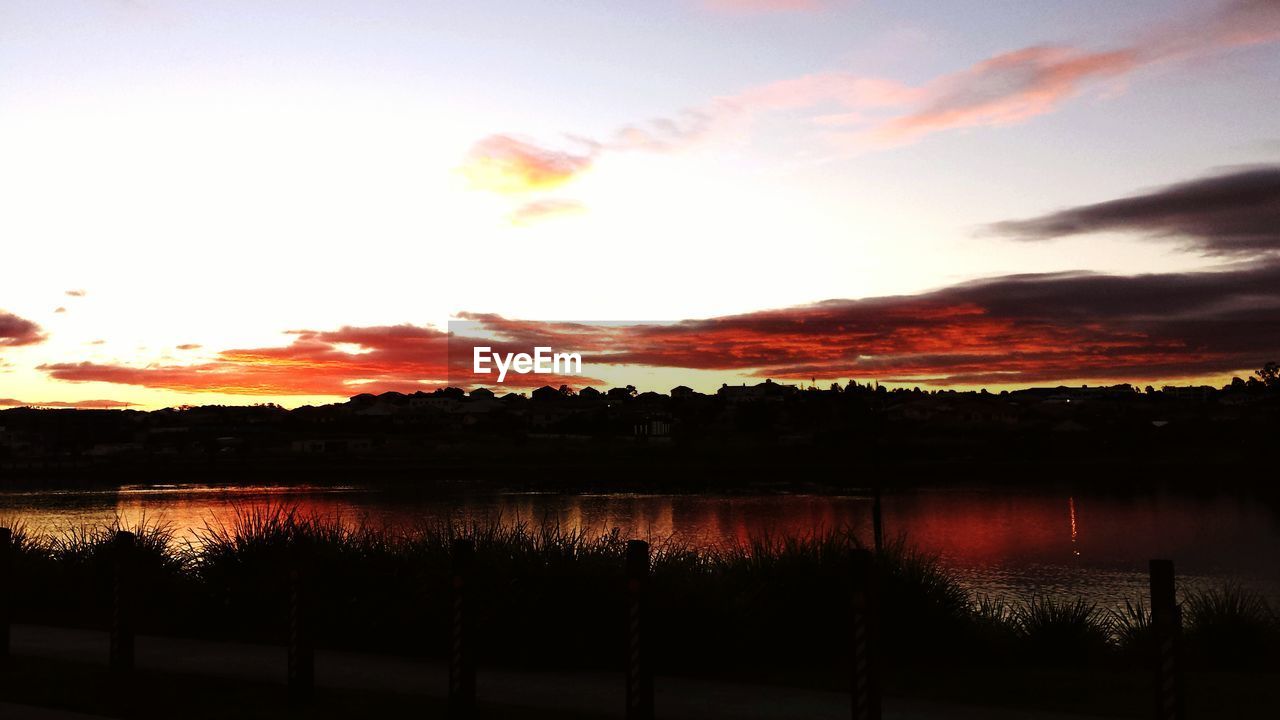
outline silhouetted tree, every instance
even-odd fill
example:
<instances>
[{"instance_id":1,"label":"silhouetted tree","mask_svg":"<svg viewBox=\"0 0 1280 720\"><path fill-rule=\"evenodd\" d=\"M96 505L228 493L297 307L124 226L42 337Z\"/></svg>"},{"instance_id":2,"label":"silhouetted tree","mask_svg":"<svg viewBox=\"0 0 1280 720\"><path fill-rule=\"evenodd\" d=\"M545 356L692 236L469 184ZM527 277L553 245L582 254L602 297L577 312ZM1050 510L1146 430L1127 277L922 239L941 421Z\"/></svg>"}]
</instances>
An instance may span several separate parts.
<instances>
[{"instance_id":1,"label":"silhouetted tree","mask_svg":"<svg viewBox=\"0 0 1280 720\"><path fill-rule=\"evenodd\" d=\"M1270 389L1275 389L1280 388L1280 366L1275 362L1268 362L1262 368L1257 371L1258 377L1265 386Z\"/></svg>"}]
</instances>

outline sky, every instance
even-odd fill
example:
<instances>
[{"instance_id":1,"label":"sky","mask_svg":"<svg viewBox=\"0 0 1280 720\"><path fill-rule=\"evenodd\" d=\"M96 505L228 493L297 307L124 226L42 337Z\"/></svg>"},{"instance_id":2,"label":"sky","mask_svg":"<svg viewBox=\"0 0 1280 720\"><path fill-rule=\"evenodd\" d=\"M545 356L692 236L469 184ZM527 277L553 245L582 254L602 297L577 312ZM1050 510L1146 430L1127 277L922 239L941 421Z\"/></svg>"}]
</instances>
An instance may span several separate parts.
<instances>
[{"instance_id":1,"label":"sky","mask_svg":"<svg viewBox=\"0 0 1280 720\"><path fill-rule=\"evenodd\" d=\"M0 5L0 405L157 407L217 403L325 403L361 392L429 390L448 382L449 321L464 321L513 350L540 338L594 354L589 381L665 391L678 383L709 391L726 382L840 380L957 388L1122 382L1220 384L1280 356L1280 1L1096 1L650 0L631 2L161 2L157 0L9 1Z\"/></svg>"}]
</instances>

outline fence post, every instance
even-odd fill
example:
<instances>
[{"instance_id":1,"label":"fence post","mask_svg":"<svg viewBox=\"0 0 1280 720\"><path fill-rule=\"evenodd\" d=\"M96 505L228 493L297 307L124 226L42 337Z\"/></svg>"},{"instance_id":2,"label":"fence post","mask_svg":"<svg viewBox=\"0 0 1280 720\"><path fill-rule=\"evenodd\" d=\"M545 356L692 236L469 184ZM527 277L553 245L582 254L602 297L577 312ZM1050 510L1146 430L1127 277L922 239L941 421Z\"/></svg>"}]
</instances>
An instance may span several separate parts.
<instances>
[{"instance_id":1,"label":"fence post","mask_svg":"<svg viewBox=\"0 0 1280 720\"><path fill-rule=\"evenodd\" d=\"M881 553L883 549L882 493L880 486L876 485L873 490L873 504L872 508L873 518L873 526L874 548L877 555Z\"/></svg>"},{"instance_id":2,"label":"fence post","mask_svg":"<svg viewBox=\"0 0 1280 720\"><path fill-rule=\"evenodd\" d=\"M451 584L452 604L451 641L449 668L448 713L450 718L468 718L474 716L476 704L476 674L472 632L471 585L474 561L474 540L458 538L452 541L451 552Z\"/></svg>"},{"instance_id":3,"label":"fence post","mask_svg":"<svg viewBox=\"0 0 1280 720\"><path fill-rule=\"evenodd\" d=\"M853 593L852 600L852 668L853 674L851 686L852 720L880 720L882 708L878 672L878 650L877 601L873 576L872 557L868 550L859 548L852 551L851 565Z\"/></svg>"},{"instance_id":4,"label":"fence post","mask_svg":"<svg viewBox=\"0 0 1280 720\"><path fill-rule=\"evenodd\" d=\"M631 540L627 542L626 557L626 584L628 607L628 646L626 686L626 720L652 720L654 716L653 682L649 642L649 612L647 596L650 564L650 548L647 542L639 540Z\"/></svg>"},{"instance_id":5,"label":"fence post","mask_svg":"<svg viewBox=\"0 0 1280 720\"><path fill-rule=\"evenodd\" d=\"M10 623L11 617L10 599L14 588L12 565L13 552L12 533L11 529L7 527L0 527L0 658L6 658L10 655L11 639Z\"/></svg>"},{"instance_id":6,"label":"fence post","mask_svg":"<svg viewBox=\"0 0 1280 720\"><path fill-rule=\"evenodd\" d=\"M109 661L111 670L120 674L133 670L135 658L134 614L135 592L135 534L127 531L118 531L114 537L112 548L114 570L112 594L112 611L109 641Z\"/></svg>"},{"instance_id":7,"label":"fence post","mask_svg":"<svg viewBox=\"0 0 1280 720\"><path fill-rule=\"evenodd\" d=\"M289 703L295 706L304 705L312 699L314 691L314 654L312 598L312 571L306 552L296 548L289 556L289 627L287 676Z\"/></svg>"},{"instance_id":8,"label":"fence post","mask_svg":"<svg viewBox=\"0 0 1280 720\"><path fill-rule=\"evenodd\" d=\"M1158 720L1185 720L1185 712L1182 663L1180 655L1181 613L1176 601L1174 567L1171 560L1152 559L1149 564L1152 614L1152 626L1156 648L1154 661L1155 679L1154 717Z\"/></svg>"}]
</instances>

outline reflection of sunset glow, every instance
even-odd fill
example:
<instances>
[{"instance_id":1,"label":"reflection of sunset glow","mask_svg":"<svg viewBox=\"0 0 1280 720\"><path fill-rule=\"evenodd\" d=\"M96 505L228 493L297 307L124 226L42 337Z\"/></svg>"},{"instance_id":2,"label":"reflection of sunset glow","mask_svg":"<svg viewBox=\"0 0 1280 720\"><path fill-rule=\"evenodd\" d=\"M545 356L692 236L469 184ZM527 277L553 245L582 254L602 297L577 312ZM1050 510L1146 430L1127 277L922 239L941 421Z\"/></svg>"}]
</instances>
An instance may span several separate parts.
<instances>
[{"instance_id":1,"label":"reflection of sunset glow","mask_svg":"<svg viewBox=\"0 0 1280 720\"><path fill-rule=\"evenodd\" d=\"M1074 496L1068 498L1070 521L1070 532L1072 551L1074 555L1079 556L1080 552L1076 545L1077 541L1077 523Z\"/></svg>"},{"instance_id":2,"label":"reflection of sunset glow","mask_svg":"<svg viewBox=\"0 0 1280 720\"><path fill-rule=\"evenodd\" d=\"M789 495L744 496L620 495L562 495L531 493L482 493L427 497L351 487L172 487L47 494L17 492L0 494L0 519L19 517L33 533L46 534L74 527L101 527L119 514L128 525L143 520L169 524L179 545L196 539L205 526L231 528L238 512L293 508L299 513L379 528L410 528L437 523L553 527L595 538L617 529L620 536L699 547L741 547L758 540L805 536L847 528L865 542L871 539L870 499L864 497ZM1090 533L1082 534L1074 495L1066 497L1072 556L1081 561L1065 562L1062 543L1063 519L1061 494L926 490L893 494L884 498L887 537L904 536L909 544L933 554L967 586L994 594L1025 592L1028 588L1069 597L1085 594L1104 603L1140 591L1144 582L1146 558L1167 554L1177 557L1190 582L1197 571L1228 579L1254 579L1280 595L1271 566L1259 560L1280 552L1272 514L1256 503L1226 497L1208 501L1176 496L1089 498Z\"/></svg>"}]
</instances>

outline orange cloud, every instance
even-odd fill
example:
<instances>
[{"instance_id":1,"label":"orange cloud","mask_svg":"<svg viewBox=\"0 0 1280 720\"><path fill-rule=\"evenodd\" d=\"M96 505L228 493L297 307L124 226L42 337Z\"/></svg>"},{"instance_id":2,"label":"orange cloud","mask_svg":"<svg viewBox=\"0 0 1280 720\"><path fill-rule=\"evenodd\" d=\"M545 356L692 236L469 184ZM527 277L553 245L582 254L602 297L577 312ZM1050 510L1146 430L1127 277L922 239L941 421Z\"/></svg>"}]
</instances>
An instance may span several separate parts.
<instances>
[{"instance_id":1,"label":"orange cloud","mask_svg":"<svg viewBox=\"0 0 1280 720\"><path fill-rule=\"evenodd\" d=\"M580 214L586 210L585 206L579 202L573 200L552 198L528 203L518 208L509 215L510 221L516 225L528 225L541 220L555 217Z\"/></svg>"},{"instance_id":2,"label":"orange cloud","mask_svg":"<svg viewBox=\"0 0 1280 720\"><path fill-rule=\"evenodd\" d=\"M560 186L589 169L593 161L591 154L575 154L547 149L507 135L492 135L479 141L473 146L462 167L462 172L475 187L506 194L515 194L552 189Z\"/></svg>"}]
</instances>

